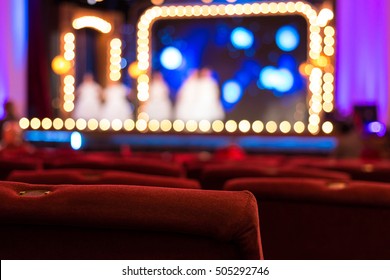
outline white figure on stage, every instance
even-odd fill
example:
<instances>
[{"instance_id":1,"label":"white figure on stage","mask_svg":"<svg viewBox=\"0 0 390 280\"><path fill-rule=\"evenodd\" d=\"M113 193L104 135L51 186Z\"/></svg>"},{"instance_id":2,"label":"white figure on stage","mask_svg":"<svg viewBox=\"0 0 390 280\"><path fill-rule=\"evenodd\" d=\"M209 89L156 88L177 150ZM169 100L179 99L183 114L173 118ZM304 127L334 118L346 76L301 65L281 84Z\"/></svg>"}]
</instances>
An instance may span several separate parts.
<instances>
[{"instance_id":1,"label":"white figure on stage","mask_svg":"<svg viewBox=\"0 0 390 280\"><path fill-rule=\"evenodd\" d=\"M225 118L225 114L223 108L220 98L220 93L219 86L217 82L212 75L212 71L208 68L202 68L199 74L199 78L197 87L196 102L194 107L196 108L196 121L206 120L211 121L218 120L222 120Z\"/></svg>"},{"instance_id":2,"label":"white figure on stage","mask_svg":"<svg viewBox=\"0 0 390 280\"><path fill-rule=\"evenodd\" d=\"M196 95L198 92L198 70L193 70L188 77L183 83L180 88L177 94L175 108L175 118L183 121L194 120L196 119L197 113L194 107L196 99Z\"/></svg>"},{"instance_id":3,"label":"white figure on stage","mask_svg":"<svg viewBox=\"0 0 390 280\"><path fill-rule=\"evenodd\" d=\"M133 111L130 103L128 97L130 93L130 89L123 84L118 82L112 82L104 89L104 104L100 115L101 119L106 119L110 121L117 119L124 121L127 119L133 119Z\"/></svg>"},{"instance_id":4,"label":"white figure on stage","mask_svg":"<svg viewBox=\"0 0 390 280\"><path fill-rule=\"evenodd\" d=\"M93 119L99 119L101 110L101 106L102 88L98 83L94 81L94 76L90 73L86 73L83 78L83 82L79 86L76 91L76 95L75 108L73 112L73 118L77 119L81 118L86 120Z\"/></svg>"},{"instance_id":5,"label":"white figure on stage","mask_svg":"<svg viewBox=\"0 0 390 280\"><path fill-rule=\"evenodd\" d=\"M148 115L150 120L154 119L160 121L167 119L170 120L172 117L172 106L171 102L169 98L169 88L163 77L163 75L159 72L155 72L151 81L149 90L150 94L148 101L145 104L143 110Z\"/></svg>"}]
</instances>

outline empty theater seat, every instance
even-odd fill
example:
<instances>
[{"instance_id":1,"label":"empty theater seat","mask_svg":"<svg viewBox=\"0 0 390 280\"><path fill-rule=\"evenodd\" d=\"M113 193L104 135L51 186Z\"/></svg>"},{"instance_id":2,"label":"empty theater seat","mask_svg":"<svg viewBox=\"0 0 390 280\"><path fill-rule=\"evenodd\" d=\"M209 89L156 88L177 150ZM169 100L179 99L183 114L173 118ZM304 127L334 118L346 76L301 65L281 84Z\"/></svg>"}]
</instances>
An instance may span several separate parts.
<instances>
[{"instance_id":1,"label":"empty theater seat","mask_svg":"<svg viewBox=\"0 0 390 280\"><path fill-rule=\"evenodd\" d=\"M184 171L181 165L177 164L178 163L166 162L161 160L138 158L119 158L117 159L103 156L99 157L90 157L73 158L69 159L54 160L45 164L46 169L76 168L91 169L100 169L124 171L134 172L138 173L149 174L172 177L179 177L184 176Z\"/></svg>"},{"instance_id":2,"label":"empty theater seat","mask_svg":"<svg viewBox=\"0 0 390 280\"><path fill-rule=\"evenodd\" d=\"M40 168L41 168L41 161L33 159L25 158L0 158L0 180L5 180L13 170L36 170Z\"/></svg>"},{"instance_id":3,"label":"empty theater seat","mask_svg":"<svg viewBox=\"0 0 390 280\"><path fill-rule=\"evenodd\" d=\"M177 188L200 189L200 185L198 181L182 178L161 176L109 170L76 169L54 169L50 170L28 171L14 171L8 176L7 180L10 181L22 182L36 184L111 184L124 185L132 185L151 186Z\"/></svg>"},{"instance_id":4,"label":"empty theater seat","mask_svg":"<svg viewBox=\"0 0 390 280\"><path fill-rule=\"evenodd\" d=\"M234 165L210 165L205 167L202 171L200 179L202 188L207 189L222 189L222 188L226 181L236 178L253 177L290 177L313 178L321 178L344 181L345 180L349 180L349 175L341 172L304 167L271 167L267 168L250 165L240 164L236 164Z\"/></svg>"},{"instance_id":5,"label":"empty theater seat","mask_svg":"<svg viewBox=\"0 0 390 280\"><path fill-rule=\"evenodd\" d=\"M231 192L142 187L107 185L88 185L81 187L77 185L38 185L10 182L0 182L0 237L3 241L0 252L1 259L214 259L261 259L262 255L256 199L250 192Z\"/></svg>"},{"instance_id":6,"label":"empty theater seat","mask_svg":"<svg viewBox=\"0 0 390 280\"><path fill-rule=\"evenodd\" d=\"M243 179L235 179L227 182L224 189L236 191L241 190L249 190L255 195L259 205L260 224L264 254L265 259L386 259L390 259L390 185L382 183L358 182L334 182L320 179L264 178L247 178Z\"/></svg>"}]
</instances>

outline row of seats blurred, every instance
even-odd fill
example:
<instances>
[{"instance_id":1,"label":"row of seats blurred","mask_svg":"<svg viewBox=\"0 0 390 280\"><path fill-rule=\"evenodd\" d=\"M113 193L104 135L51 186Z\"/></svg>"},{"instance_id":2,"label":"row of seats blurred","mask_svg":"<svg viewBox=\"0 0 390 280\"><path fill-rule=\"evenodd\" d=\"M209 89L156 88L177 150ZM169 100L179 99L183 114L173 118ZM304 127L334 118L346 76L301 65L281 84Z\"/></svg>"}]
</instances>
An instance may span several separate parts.
<instances>
[{"instance_id":1,"label":"row of seats blurred","mask_svg":"<svg viewBox=\"0 0 390 280\"><path fill-rule=\"evenodd\" d=\"M1 259L264 259L390 259L390 161L364 161L357 159L334 159L318 156L278 155L249 155L234 145L212 153L180 152L175 153L141 152L81 152L57 149L39 149L31 153L0 155L0 235L6 241L0 252Z\"/></svg>"}]
</instances>

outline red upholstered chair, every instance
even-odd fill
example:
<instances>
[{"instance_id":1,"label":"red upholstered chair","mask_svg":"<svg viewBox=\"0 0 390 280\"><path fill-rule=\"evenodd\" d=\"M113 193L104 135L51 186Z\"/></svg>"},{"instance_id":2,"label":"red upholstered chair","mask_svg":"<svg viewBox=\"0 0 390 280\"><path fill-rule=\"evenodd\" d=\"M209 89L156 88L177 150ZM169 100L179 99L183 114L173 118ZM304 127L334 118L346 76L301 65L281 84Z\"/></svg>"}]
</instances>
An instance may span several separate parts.
<instances>
[{"instance_id":1,"label":"red upholstered chair","mask_svg":"<svg viewBox=\"0 0 390 280\"><path fill-rule=\"evenodd\" d=\"M50 169L72 168L95 169L100 169L124 171L164 176L173 177L179 177L184 176L184 171L181 165L176 163L166 162L161 160L137 158L116 159L103 156L99 157L92 157L88 157L73 158L66 160L62 159L45 164L45 168Z\"/></svg>"},{"instance_id":2,"label":"red upholstered chair","mask_svg":"<svg viewBox=\"0 0 390 280\"><path fill-rule=\"evenodd\" d=\"M13 170L36 170L40 168L41 168L41 162L38 160L27 158L0 158L0 180L5 180Z\"/></svg>"},{"instance_id":3,"label":"red upholstered chair","mask_svg":"<svg viewBox=\"0 0 390 280\"><path fill-rule=\"evenodd\" d=\"M325 159L327 160L317 161L304 160L298 161L292 161L296 165L315 167L328 170L332 170L346 173L350 175L352 180L360 180L381 182L385 182L390 183L390 161L368 161L357 159Z\"/></svg>"},{"instance_id":4,"label":"red upholstered chair","mask_svg":"<svg viewBox=\"0 0 390 280\"><path fill-rule=\"evenodd\" d=\"M249 190L255 195L258 202L262 241L265 259L390 259L390 184L353 181L339 183L321 179L263 178L246 178L244 179L235 179L227 182L224 189L233 191L244 190Z\"/></svg>"},{"instance_id":5,"label":"red upholstered chair","mask_svg":"<svg viewBox=\"0 0 390 280\"><path fill-rule=\"evenodd\" d=\"M227 180L236 178L253 177L289 177L312 178L321 178L337 180L349 180L349 175L345 173L333 171L317 169L316 168L298 167L273 167L267 168L254 166L250 166L242 164L237 164L233 165L207 166L202 170L201 178L200 181L203 189L221 189Z\"/></svg>"},{"instance_id":6,"label":"red upholstered chair","mask_svg":"<svg viewBox=\"0 0 390 280\"><path fill-rule=\"evenodd\" d=\"M2 241L0 259L261 259L262 255L256 199L250 192L233 192L194 190L137 186L99 185L35 185L11 182L0 182L0 237Z\"/></svg>"},{"instance_id":7,"label":"red upholstered chair","mask_svg":"<svg viewBox=\"0 0 390 280\"><path fill-rule=\"evenodd\" d=\"M10 174L7 179L9 181L23 182L27 183L38 184L105 184L130 185L151 186L177 188L200 189L200 185L198 181L182 178L153 175L149 175L129 172L106 170L78 169L54 169L50 170L28 171L15 171Z\"/></svg>"}]
</instances>

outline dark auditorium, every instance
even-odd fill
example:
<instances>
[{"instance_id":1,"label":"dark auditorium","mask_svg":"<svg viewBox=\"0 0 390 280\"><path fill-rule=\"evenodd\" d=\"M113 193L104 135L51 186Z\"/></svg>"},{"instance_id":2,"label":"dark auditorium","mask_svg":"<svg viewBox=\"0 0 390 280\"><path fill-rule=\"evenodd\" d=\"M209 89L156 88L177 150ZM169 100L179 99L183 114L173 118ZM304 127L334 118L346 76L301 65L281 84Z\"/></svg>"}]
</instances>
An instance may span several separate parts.
<instances>
[{"instance_id":1,"label":"dark auditorium","mask_svg":"<svg viewBox=\"0 0 390 280\"><path fill-rule=\"evenodd\" d=\"M0 259L5 260L263 260L390 260L390 131L390 45L390 0L30 0L2 0L0 6L0 204Z\"/></svg>"}]
</instances>

